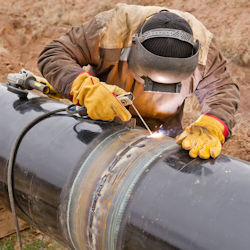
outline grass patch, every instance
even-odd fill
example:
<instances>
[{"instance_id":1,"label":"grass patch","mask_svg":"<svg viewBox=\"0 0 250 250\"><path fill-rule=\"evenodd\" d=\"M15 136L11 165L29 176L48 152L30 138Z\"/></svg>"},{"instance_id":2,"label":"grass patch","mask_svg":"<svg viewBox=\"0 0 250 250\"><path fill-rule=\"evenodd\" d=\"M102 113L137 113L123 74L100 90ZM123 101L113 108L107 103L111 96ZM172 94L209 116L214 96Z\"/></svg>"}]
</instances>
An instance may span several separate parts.
<instances>
[{"instance_id":1,"label":"grass patch","mask_svg":"<svg viewBox=\"0 0 250 250\"><path fill-rule=\"evenodd\" d=\"M38 250L42 249L51 250L61 250L66 249L64 250L68 249L66 248L54 240L47 236L42 237L44 235L37 230L32 228L31 229L25 230L21 232L21 235L23 250ZM8 236L0 240L0 250L11 250L15 249L18 245L17 240L17 238L15 234Z\"/></svg>"}]
</instances>

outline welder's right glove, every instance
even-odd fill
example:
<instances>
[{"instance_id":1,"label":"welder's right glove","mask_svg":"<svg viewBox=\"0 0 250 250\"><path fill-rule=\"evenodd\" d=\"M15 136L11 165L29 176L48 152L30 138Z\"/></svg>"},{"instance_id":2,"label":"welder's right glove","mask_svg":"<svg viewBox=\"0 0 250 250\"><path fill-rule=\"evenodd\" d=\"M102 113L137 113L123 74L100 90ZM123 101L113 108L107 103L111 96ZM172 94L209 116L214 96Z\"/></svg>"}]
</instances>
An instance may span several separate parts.
<instances>
[{"instance_id":1,"label":"welder's right glove","mask_svg":"<svg viewBox=\"0 0 250 250\"><path fill-rule=\"evenodd\" d=\"M123 106L116 96L127 93L126 91L114 85L110 85L100 81L98 78L94 77L87 73L83 73L78 76L74 81L71 87L70 95L72 99L74 104L78 105L85 106L88 114L91 119L98 120L112 120L115 116L119 116L122 121L126 121L130 120L131 116L130 112Z\"/></svg>"}]
</instances>

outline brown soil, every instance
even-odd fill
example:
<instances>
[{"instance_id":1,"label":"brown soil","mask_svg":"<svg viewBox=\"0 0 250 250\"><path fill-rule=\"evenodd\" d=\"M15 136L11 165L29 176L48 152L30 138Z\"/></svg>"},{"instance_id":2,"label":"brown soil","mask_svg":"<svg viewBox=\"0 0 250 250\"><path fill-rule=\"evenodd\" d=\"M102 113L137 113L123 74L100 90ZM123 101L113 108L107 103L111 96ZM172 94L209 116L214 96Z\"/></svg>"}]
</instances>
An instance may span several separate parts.
<instances>
[{"instance_id":1,"label":"brown soil","mask_svg":"<svg viewBox=\"0 0 250 250\"><path fill-rule=\"evenodd\" d=\"M113 0L109 1L105 0L101 1L97 0L88 1L84 0L9 0L1 2L0 11L0 34L1 38L0 43L0 81L5 83L8 73L13 72L17 72L23 67L37 74L39 74L36 64L38 54L47 43L65 33L72 26L79 25L101 11L112 8L119 1ZM224 55L228 60L228 65L233 77L240 87L241 91L241 101L239 109L236 115L237 120L237 124L233 130L233 136L225 145L222 152L250 161L250 104L249 100L250 90L250 40L248 31L250 30L250 2L247 0L171 0L167 1L167 6L164 0L134 0L122 1L131 4L154 5L166 6L170 8L174 8L187 11L193 14L200 20L214 33L221 45L221 49ZM185 108L186 112L183 122L185 126L199 115L199 106L193 97L187 103Z\"/></svg>"}]
</instances>

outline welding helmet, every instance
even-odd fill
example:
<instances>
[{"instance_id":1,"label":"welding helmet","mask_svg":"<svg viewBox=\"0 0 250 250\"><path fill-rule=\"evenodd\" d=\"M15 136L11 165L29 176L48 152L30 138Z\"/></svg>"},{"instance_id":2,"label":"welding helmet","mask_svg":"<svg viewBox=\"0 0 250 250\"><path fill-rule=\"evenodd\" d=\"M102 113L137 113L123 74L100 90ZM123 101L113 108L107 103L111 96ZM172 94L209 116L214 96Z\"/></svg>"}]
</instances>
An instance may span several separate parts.
<instances>
[{"instance_id":1,"label":"welding helmet","mask_svg":"<svg viewBox=\"0 0 250 250\"><path fill-rule=\"evenodd\" d=\"M173 13L166 11L156 14L141 26L132 40L132 45L128 57L128 62L129 68L136 80L144 84L144 90L148 91L171 92L176 93L180 92L181 86L181 81L188 78L194 71L198 63L200 44L198 40L194 42L191 28L187 22L182 18ZM180 29L177 25L190 28L185 30L184 28ZM159 28L154 28L157 23ZM184 26L179 24L182 23L186 24ZM146 30L143 27L148 26ZM148 45L151 44L150 50ZM169 26L175 28L168 28Z\"/></svg>"}]
</instances>

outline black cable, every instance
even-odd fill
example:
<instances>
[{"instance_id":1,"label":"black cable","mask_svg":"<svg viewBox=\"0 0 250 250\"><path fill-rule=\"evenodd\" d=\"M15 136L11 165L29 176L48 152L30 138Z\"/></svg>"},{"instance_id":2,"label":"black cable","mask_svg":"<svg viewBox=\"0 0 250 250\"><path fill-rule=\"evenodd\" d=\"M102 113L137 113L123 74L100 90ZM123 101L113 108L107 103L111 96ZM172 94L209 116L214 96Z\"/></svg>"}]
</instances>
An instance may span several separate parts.
<instances>
[{"instance_id":1,"label":"black cable","mask_svg":"<svg viewBox=\"0 0 250 250\"><path fill-rule=\"evenodd\" d=\"M15 163L15 160L18 148L23 138L28 131L39 122L48 117L56 113L64 111L67 111L67 108L62 108L44 114L38 117L28 124L21 132L15 141L12 147L7 168L8 173L7 174L7 180L8 190L10 205L14 220L16 229L17 236L19 247L20 250L22 250L22 245L20 231L16 213L14 197L13 190L13 179L12 181L13 175L12 176L13 171L13 167Z\"/></svg>"}]
</instances>

